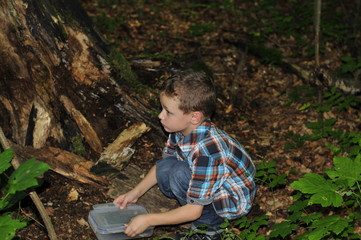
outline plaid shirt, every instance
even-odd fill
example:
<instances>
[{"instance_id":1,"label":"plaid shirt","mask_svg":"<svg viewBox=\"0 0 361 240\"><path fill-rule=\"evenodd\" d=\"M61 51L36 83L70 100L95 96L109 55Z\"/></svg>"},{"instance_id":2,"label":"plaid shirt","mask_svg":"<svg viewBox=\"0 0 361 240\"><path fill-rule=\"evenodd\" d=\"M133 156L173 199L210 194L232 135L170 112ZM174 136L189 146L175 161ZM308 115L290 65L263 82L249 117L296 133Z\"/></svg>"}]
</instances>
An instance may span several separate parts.
<instances>
[{"instance_id":1,"label":"plaid shirt","mask_svg":"<svg viewBox=\"0 0 361 240\"><path fill-rule=\"evenodd\" d=\"M253 178L255 174L255 167L252 160L241 145L234 139L218 128L211 121L206 121L200 126L185 137L180 133L171 133L164 149L163 157L171 155L176 157L179 161L187 161L192 171L192 178L188 189L187 202L191 204L207 205L213 203L215 209L218 215L224 218L231 219L237 218L249 212L256 192L256 187Z\"/></svg>"}]
</instances>

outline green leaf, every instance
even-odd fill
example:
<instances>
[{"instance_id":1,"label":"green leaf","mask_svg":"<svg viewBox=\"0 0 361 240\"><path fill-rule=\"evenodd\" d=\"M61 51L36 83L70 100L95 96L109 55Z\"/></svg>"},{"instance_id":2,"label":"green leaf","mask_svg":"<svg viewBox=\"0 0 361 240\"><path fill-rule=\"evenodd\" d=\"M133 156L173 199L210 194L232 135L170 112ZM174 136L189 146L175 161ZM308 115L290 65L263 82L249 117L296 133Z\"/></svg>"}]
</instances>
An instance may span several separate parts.
<instances>
[{"instance_id":1,"label":"green leaf","mask_svg":"<svg viewBox=\"0 0 361 240\"><path fill-rule=\"evenodd\" d=\"M275 175L273 179L269 184L270 187L272 188L278 185L281 185L286 183L287 182L286 177L288 175L284 174L281 174L283 175Z\"/></svg>"},{"instance_id":2,"label":"green leaf","mask_svg":"<svg viewBox=\"0 0 361 240\"><path fill-rule=\"evenodd\" d=\"M346 180L348 184L349 188L350 187L354 186L357 181L361 181L361 160L357 159L353 160L347 157L334 157L333 162L334 160L334 168L331 170L326 170L325 173L332 179Z\"/></svg>"},{"instance_id":3,"label":"green leaf","mask_svg":"<svg viewBox=\"0 0 361 240\"><path fill-rule=\"evenodd\" d=\"M267 174L266 171L262 171L264 170L260 171L257 171L256 175L255 176L255 177L259 177L263 176Z\"/></svg>"},{"instance_id":4,"label":"green leaf","mask_svg":"<svg viewBox=\"0 0 361 240\"><path fill-rule=\"evenodd\" d=\"M9 194L4 197L0 199L0 211L6 210L7 209L11 207L17 203L27 195L24 191L19 191L21 192L17 192L14 194Z\"/></svg>"},{"instance_id":5,"label":"green leaf","mask_svg":"<svg viewBox=\"0 0 361 240\"><path fill-rule=\"evenodd\" d=\"M38 181L36 178L45 172L50 168L48 164L41 162L36 162L36 158L31 158L26 161L19 166L11 175L8 182L9 186L9 188L8 193L13 194L18 191L22 191L34 186L38 186Z\"/></svg>"},{"instance_id":6,"label":"green leaf","mask_svg":"<svg viewBox=\"0 0 361 240\"><path fill-rule=\"evenodd\" d=\"M14 150L12 149L8 149L0 153L0 174L2 173L12 165L10 163L13 158L14 154Z\"/></svg>"},{"instance_id":7,"label":"green leaf","mask_svg":"<svg viewBox=\"0 0 361 240\"><path fill-rule=\"evenodd\" d=\"M19 220L15 220L13 219L8 215L4 215L0 216L0 239L5 240L9 240L13 238L14 237L17 230L26 226L26 223L24 222L20 222Z\"/></svg>"},{"instance_id":8,"label":"green leaf","mask_svg":"<svg viewBox=\"0 0 361 240\"><path fill-rule=\"evenodd\" d=\"M230 225L229 221L225 220L221 225L220 223L220 228L225 229L230 226Z\"/></svg>"},{"instance_id":9,"label":"green leaf","mask_svg":"<svg viewBox=\"0 0 361 240\"><path fill-rule=\"evenodd\" d=\"M295 224L293 224L289 221L286 221L279 223L272 226L271 228L272 232L271 231L270 237L276 237L280 236L283 238L284 238L292 233L292 231L296 230L299 227Z\"/></svg>"},{"instance_id":10,"label":"green leaf","mask_svg":"<svg viewBox=\"0 0 361 240\"><path fill-rule=\"evenodd\" d=\"M308 200L302 200L304 201L298 200L300 201L295 201L288 209L289 211L294 212L298 212L305 209L308 205Z\"/></svg>"},{"instance_id":11,"label":"green leaf","mask_svg":"<svg viewBox=\"0 0 361 240\"><path fill-rule=\"evenodd\" d=\"M307 225L323 216L321 213L312 213L314 214L304 215L300 216L299 219L301 221L307 224Z\"/></svg>"},{"instance_id":12,"label":"green leaf","mask_svg":"<svg viewBox=\"0 0 361 240\"><path fill-rule=\"evenodd\" d=\"M349 220L340 218L340 216L336 215L332 215L318 220L313 222L313 224L309 227L315 229L315 230L309 233L309 239L321 239L325 236L330 234L331 231L337 235L338 235L346 229L349 225Z\"/></svg>"},{"instance_id":13,"label":"green leaf","mask_svg":"<svg viewBox=\"0 0 361 240\"><path fill-rule=\"evenodd\" d=\"M323 228L321 228L319 229L316 229L310 232L308 232L299 236L299 239L318 240L324 239L324 237L329 234L328 230Z\"/></svg>"},{"instance_id":14,"label":"green leaf","mask_svg":"<svg viewBox=\"0 0 361 240\"><path fill-rule=\"evenodd\" d=\"M301 111L308 109L312 104L311 103L307 103L303 105L298 109Z\"/></svg>"},{"instance_id":15,"label":"green leaf","mask_svg":"<svg viewBox=\"0 0 361 240\"><path fill-rule=\"evenodd\" d=\"M298 180L292 183L291 187L304 193L313 194L310 199L310 204L320 204L325 207L332 205L336 207L341 206L343 200L341 195L337 192L338 186L334 184L330 181L325 180L321 175L312 173L310 173L305 175L305 177Z\"/></svg>"},{"instance_id":16,"label":"green leaf","mask_svg":"<svg viewBox=\"0 0 361 240\"><path fill-rule=\"evenodd\" d=\"M349 220L340 218L340 216L339 215L335 215L333 216L329 216L314 222L314 223L311 227L311 228L315 227L318 228L323 227L328 229L338 235L339 234L346 229L349 225Z\"/></svg>"}]
</instances>

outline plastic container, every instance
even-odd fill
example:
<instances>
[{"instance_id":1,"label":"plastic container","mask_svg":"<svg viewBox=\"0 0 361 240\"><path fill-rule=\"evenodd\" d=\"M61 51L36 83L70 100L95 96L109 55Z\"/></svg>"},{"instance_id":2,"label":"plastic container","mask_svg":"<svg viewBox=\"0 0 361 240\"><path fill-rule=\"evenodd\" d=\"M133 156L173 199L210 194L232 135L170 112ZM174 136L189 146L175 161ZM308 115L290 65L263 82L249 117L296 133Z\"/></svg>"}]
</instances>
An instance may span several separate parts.
<instances>
[{"instance_id":1,"label":"plastic container","mask_svg":"<svg viewBox=\"0 0 361 240\"><path fill-rule=\"evenodd\" d=\"M134 217L138 215L147 213L147 211L144 207L137 205L128 205L126 209L121 209L117 206L112 203L105 203L103 204L98 204L93 206L93 210L89 211L88 221L93 231L99 240L115 240L126 239L145 238L151 236L153 233L153 227L148 228L146 231L133 238L128 236L124 232L125 228L124 224L126 224Z\"/></svg>"}]
</instances>

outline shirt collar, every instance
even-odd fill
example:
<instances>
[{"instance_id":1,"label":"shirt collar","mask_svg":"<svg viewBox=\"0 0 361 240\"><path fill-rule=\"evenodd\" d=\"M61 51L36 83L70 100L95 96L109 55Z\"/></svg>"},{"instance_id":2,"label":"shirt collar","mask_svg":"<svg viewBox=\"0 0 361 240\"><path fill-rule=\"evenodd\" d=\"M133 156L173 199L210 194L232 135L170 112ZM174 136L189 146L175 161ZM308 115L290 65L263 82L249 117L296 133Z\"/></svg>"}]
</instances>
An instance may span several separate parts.
<instances>
[{"instance_id":1,"label":"shirt collar","mask_svg":"<svg viewBox=\"0 0 361 240\"><path fill-rule=\"evenodd\" d=\"M179 132L176 133L176 140L179 146L184 145L193 145L195 144L208 135L211 127L213 126L213 122L212 124L211 120L207 119L199 126L186 136Z\"/></svg>"}]
</instances>

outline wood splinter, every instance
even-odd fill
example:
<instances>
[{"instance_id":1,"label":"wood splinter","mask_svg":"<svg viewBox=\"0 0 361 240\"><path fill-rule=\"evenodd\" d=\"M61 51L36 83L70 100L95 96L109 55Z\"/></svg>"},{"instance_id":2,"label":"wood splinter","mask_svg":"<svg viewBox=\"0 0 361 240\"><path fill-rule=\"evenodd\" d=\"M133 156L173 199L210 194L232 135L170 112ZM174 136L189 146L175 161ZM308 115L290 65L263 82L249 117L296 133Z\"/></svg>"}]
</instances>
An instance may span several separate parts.
<instances>
[{"instance_id":1,"label":"wood splinter","mask_svg":"<svg viewBox=\"0 0 361 240\"><path fill-rule=\"evenodd\" d=\"M83 135L86 141L93 150L98 153L101 153L103 149L102 146L101 142L97 134L91 125L79 110L77 110L71 100L67 97L63 95L59 97L69 115L74 119Z\"/></svg>"},{"instance_id":2,"label":"wood splinter","mask_svg":"<svg viewBox=\"0 0 361 240\"><path fill-rule=\"evenodd\" d=\"M97 174L102 175L109 175L108 172L117 172L123 169L129 162L129 160L134 153L135 150L132 147L136 140L146 132L148 132L150 129L146 124L141 122L133 125L121 132L115 140L115 141L108 145L101 155L99 159L91 171Z\"/></svg>"}]
</instances>

